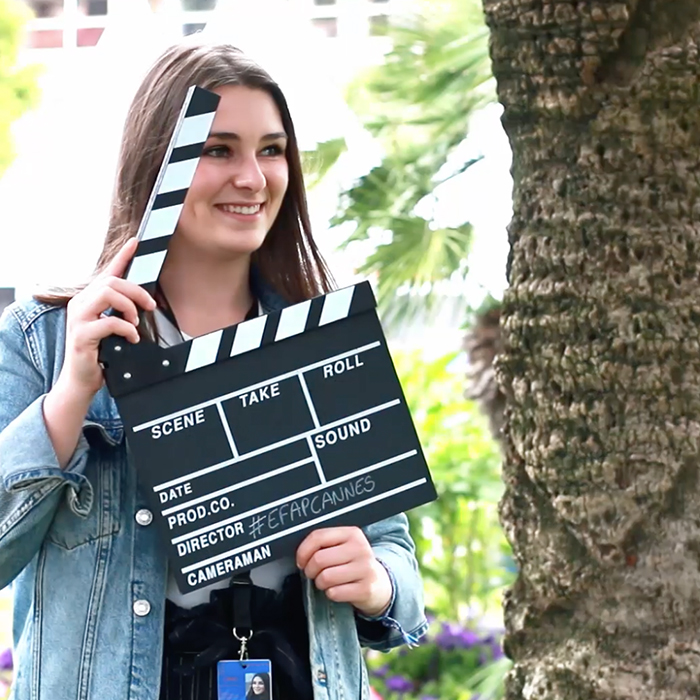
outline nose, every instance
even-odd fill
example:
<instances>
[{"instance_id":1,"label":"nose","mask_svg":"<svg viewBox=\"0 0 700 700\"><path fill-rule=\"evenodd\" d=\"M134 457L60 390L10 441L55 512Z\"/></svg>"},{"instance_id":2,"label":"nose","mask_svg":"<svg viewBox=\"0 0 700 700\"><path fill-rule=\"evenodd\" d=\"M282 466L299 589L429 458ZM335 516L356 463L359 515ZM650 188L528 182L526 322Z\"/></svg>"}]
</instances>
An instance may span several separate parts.
<instances>
[{"instance_id":1,"label":"nose","mask_svg":"<svg viewBox=\"0 0 700 700\"><path fill-rule=\"evenodd\" d=\"M232 179L234 186L238 189L245 189L256 192L262 191L266 184L266 180L259 163L255 154L243 157L234 165L234 171L232 175Z\"/></svg>"}]
</instances>

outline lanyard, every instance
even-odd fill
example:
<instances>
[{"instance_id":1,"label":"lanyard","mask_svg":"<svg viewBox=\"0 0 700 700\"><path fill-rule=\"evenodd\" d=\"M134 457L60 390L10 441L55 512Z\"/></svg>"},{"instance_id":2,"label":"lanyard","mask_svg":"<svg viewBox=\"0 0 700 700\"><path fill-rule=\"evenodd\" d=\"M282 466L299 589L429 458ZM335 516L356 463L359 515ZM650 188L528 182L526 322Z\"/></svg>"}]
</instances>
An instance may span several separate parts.
<instances>
[{"instance_id":1,"label":"lanyard","mask_svg":"<svg viewBox=\"0 0 700 700\"><path fill-rule=\"evenodd\" d=\"M247 644L253 635L251 612L252 590L252 582L249 571L233 577L229 583L232 593L232 629L233 635L240 643L239 659L242 661L248 658L247 649Z\"/></svg>"}]
</instances>

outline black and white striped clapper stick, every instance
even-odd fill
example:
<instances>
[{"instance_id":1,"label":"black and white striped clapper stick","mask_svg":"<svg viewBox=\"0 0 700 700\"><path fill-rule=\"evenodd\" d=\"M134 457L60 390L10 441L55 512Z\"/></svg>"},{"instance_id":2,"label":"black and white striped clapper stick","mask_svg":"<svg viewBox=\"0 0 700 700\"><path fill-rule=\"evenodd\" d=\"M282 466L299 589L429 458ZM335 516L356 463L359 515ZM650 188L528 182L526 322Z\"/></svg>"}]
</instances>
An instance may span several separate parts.
<instances>
[{"instance_id":1,"label":"black and white striped clapper stick","mask_svg":"<svg viewBox=\"0 0 700 700\"><path fill-rule=\"evenodd\" d=\"M126 279L142 286L154 284L157 280L166 256L169 241L176 228L188 190L191 184L221 97L211 92L194 86L189 89L138 231L139 245L126 274Z\"/></svg>"},{"instance_id":2,"label":"black and white striped clapper stick","mask_svg":"<svg viewBox=\"0 0 700 700\"><path fill-rule=\"evenodd\" d=\"M285 340L292 339L374 309L376 304L370 284L365 281L328 293L202 336L197 337L167 348L152 348L126 345L118 337L106 346L102 358L111 368L106 374L111 394L116 397L157 384L165 379L183 375Z\"/></svg>"},{"instance_id":3,"label":"black and white striped clapper stick","mask_svg":"<svg viewBox=\"0 0 700 700\"><path fill-rule=\"evenodd\" d=\"M288 307L280 311L257 317L226 329L217 331L192 339L183 349L187 356L182 372L190 372L200 368L301 334L347 318L352 315L367 311L375 307L375 301L369 282L363 282Z\"/></svg>"}]
</instances>

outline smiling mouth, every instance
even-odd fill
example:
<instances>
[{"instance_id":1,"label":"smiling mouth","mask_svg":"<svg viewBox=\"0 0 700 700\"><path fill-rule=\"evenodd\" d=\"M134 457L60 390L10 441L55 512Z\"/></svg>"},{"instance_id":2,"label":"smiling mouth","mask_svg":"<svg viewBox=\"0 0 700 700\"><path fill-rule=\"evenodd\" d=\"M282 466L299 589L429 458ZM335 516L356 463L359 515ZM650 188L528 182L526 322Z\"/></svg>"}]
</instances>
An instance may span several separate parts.
<instances>
[{"instance_id":1,"label":"smiling mouth","mask_svg":"<svg viewBox=\"0 0 700 700\"><path fill-rule=\"evenodd\" d=\"M228 213L246 215L254 215L260 212L263 204L258 204L246 205L242 205L220 204L215 206L223 211Z\"/></svg>"}]
</instances>

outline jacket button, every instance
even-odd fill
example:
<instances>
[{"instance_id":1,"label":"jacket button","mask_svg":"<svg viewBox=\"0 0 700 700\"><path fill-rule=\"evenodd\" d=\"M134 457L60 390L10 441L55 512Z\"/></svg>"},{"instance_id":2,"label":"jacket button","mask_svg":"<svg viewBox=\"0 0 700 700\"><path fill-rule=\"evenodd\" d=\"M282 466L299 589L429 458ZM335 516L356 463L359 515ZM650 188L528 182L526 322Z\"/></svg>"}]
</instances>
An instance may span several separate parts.
<instances>
[{"instance_id":1,"label":"jacket button","mask_svg":"<svg viewBox=\"0 0 700 700\"><path fill-rule=\"evenodd\" d=\"M146 600L141 599L134 602L133 607L133 611L137 616L142 617L148 615L151 609L150 603Z\"/></svg>"},{"instance_id":2,"label":"jacket button","mask_svg":"<svg viewBox=\"0 0 700 700\"><path fill-rule=\"evenodd\" d=\"M141 509L136 512L135 518L137 523L142 526L146 526L150 525L153 519L153 516L150 510L146 509Z\"/></svg>"}]
</instances>

